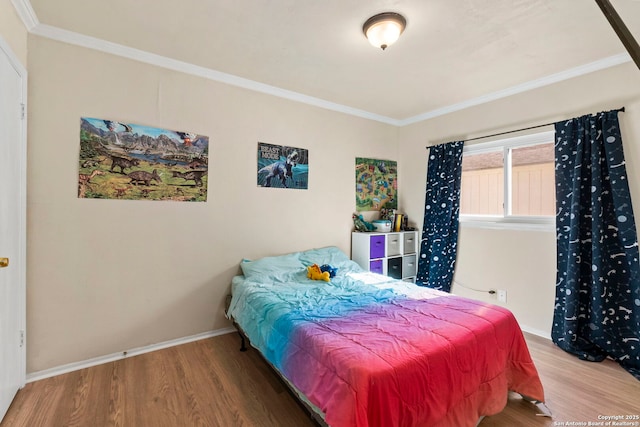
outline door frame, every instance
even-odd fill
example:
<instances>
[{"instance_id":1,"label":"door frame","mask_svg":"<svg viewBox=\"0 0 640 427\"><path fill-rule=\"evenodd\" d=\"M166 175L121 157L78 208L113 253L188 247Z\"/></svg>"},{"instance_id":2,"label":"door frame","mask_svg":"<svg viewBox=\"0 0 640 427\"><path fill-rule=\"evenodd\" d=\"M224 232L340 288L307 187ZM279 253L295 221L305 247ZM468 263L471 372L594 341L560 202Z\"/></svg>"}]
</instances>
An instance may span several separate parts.
<instances>
[{"instance_id":1,"label":"door frame","mask_svg":"<svg viewBox=\"0 0 640 427\"><path fill-rule=\"evenodd\" d=\"M27 71L4 38L0 34L0 54L6 57L21 79L21 101L23 110L20 128L20 135L18 143L20 147L19 152L19 192L19 230L18 253L16 261L11 263L18 269L19 280L17 284L19 291L18 323L19 329L23 333L20 348L20 388L24 387L26 380L26 263L27 259L26 252L26 226L27 221L26 210L27 176L26 172L27 162Z\"/></svg>"}]
</instances>

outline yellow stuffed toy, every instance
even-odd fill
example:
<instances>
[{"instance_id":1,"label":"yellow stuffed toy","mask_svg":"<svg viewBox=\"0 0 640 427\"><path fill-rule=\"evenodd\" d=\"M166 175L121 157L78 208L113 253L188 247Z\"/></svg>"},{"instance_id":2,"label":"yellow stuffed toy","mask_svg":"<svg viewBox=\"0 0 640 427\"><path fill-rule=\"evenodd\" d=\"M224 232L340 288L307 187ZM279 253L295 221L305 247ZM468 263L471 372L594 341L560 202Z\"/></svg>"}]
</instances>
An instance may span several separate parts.
<instances>
[{"instance_id":1,"label":"yellow stuffed toy","mask_svg":"<svg viewBox=\"0 0 640 427\"><path fill-rule=\"evenodd\" d=\"M331 281L330 280L330 273L327 271L323 272L317 264L313 264L313 265L307 267L307 277L313 280L323 280L327 282Z\"/></svg>"}]
</instances>

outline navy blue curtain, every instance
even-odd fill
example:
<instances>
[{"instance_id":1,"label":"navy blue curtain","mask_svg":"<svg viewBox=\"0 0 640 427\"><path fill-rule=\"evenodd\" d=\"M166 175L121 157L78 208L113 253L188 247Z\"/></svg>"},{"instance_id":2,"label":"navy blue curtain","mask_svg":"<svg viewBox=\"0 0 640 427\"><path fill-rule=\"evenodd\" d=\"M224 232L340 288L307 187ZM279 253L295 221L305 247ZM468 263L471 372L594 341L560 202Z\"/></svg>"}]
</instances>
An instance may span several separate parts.
<instances>
[{"instance_id":1,"label":"navy blue curtain","mask_svg":"<svg viewBox=\"0 0 640 427\"><path fill-rule=\"evenodd\" d=\"M430 147L427 176L424 219L416 284L449 292L453 279L457 250L460 198L460 191L462 155L464 141L457 141Z\"/></svg>"},{"instance_id":2,"label":"navy blue curtain","mask_svg":"<svg viewBox=\"0 0 640 427\"><path fill-rule=\"evenodd\" d=\"M608 356L616 360L635 377L640 379L640 268L637 235L628 184L617 111L609 111L555 123L556 206L557 266L556 293L552 339L561 348L585 360L600 361Z\"/></svg>"}]
</instances>

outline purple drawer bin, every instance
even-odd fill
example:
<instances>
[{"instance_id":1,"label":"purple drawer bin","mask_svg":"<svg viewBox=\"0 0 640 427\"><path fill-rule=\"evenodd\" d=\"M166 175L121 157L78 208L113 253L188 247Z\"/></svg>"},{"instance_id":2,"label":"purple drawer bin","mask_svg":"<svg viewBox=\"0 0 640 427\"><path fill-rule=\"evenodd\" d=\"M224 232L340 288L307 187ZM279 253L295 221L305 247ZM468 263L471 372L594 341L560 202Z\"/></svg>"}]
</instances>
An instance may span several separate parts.
<instances>
[{"instance_id":1,"label":"purple drawer bin","mask_svg":"<svg viewBox=\"0 0 640 427\"><path fill-rule=\"evenodd\" d=\"M383 260L371 260L370 263L369 270L374 273L383 274Z\"/></svg>"},{"instance_id":2,"label":"purple drawer bin","mask_svg":"<svg viewBox=\"0 0 640 427\"><path fill-rule=\"evenodd\" d=\"M370 237L370 259L381 258L385 257L385 235L375 235Z\"/></svg>"}]
</instances>

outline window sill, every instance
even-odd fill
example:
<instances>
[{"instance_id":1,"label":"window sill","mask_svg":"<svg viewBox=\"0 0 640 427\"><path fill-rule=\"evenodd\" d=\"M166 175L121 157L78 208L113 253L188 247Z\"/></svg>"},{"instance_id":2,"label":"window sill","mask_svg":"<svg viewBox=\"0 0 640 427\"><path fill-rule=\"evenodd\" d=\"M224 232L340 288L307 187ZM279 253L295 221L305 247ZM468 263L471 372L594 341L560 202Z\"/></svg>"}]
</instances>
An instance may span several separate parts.
<instances>
[{"instance_id":1,"label":"window sill","mask_svg":"<svg viewBox=\"0 0 640 427\"><path fill-rule=\"evenodd\" d=\"M512 217L506 218L502 217L482 216L471 216L468 215L460 217L460 225L464 227L475 228L513 230L535 231L554 232L556 231L555 217Z\"/></svg>"}]
</instances>

